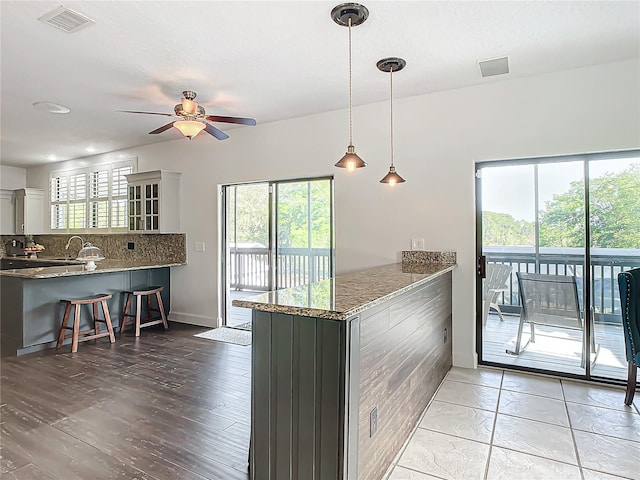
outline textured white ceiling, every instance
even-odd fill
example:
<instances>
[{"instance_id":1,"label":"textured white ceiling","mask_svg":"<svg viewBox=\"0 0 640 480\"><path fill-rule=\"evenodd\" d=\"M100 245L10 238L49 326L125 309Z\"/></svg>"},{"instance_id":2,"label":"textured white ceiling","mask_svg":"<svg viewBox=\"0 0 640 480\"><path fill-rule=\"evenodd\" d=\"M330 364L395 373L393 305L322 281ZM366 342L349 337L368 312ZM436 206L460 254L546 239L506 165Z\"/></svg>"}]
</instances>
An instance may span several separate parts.
<instances>
[{"instance_id":1,"label":"textured white ceiling","mask_svg":"<svg viewBox=\"0 0 640 480\"><path fill-rule=\"evenodd\" d=\"M185 88L196 91L208 114L252 116L258 124L343 108L348 104L347 29L334 24L329 12L340 1L235 1L70 1L63 4L95 20L96 24L71 35L36 20L60 5L59 1L0 1L1 63L1 160L3 165L28 166L50 162L48 155L55 155L56 161L86 156L89 145L99 153L181 137L173 128L160 135L146 134L171 120L166 117L117 113L117 109L171 112ZM367 22L353 29L355 106L388 99L388 76L375 69L377 60L391 55L405 58L408 66L394 78L394 93L397 98L561 70L640 57L640 1L512 1L508 2L410 1L363 1L371 13ZM482 79L476 61L509 55L511 74ZM68 115L46 114L31 107L37 101L57 102L72 109ZM214 149L218 140L202 134L192 141L210 142ZM216 124L233 138L233 128L253 128Z\"/></svg>"}]
</instances>

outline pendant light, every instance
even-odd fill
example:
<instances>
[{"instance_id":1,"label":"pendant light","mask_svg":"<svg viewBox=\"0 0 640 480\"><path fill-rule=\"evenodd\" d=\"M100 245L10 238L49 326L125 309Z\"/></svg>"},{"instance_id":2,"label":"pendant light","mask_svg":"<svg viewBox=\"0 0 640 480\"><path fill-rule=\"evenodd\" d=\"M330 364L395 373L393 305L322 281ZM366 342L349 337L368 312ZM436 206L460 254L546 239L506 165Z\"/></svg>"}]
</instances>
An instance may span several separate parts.
<instances>
[{"instance_id":1,"label":"pendant light","mask_svg":"<svg viewBox=\"0 0 640 480\"><path fill-rule=\"evenodd\" d=\"M346 154L335 164L336 167L345 168L349 170L365 167L367 164L356 153L353 143L352 99L352 52L351 27L361 25L368 17L369 13L367 8L362 5L355 3L344 3L333 8L330 15L336 24L348 27L349 31L349 143Z\"/></svg>"},{"instance_id":2,"label":"pendant light","mask_svg":"<svg viewBox=\"0 0 640 480\"><path fill-rule=\"evenodd\" d=\"M402 183L406 181L396 171L394 163L394 150L393 127L393 73L401 70L407 65L404 59L392 57L383 59L377 62L377 68L381 71L390 74L390 120L391 156L391 164L388 173L380 181L380 183L385 183L393 186L397 183Z\"/></svg>"}]
</instances>

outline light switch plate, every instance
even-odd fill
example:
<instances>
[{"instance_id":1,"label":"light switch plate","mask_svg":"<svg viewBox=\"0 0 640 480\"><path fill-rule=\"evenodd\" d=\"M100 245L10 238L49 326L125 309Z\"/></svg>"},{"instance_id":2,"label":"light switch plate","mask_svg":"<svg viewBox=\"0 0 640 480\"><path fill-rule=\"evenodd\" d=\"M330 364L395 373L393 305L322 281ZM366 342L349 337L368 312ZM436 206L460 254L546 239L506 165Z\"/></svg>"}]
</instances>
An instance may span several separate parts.
<instances>
[{"instance_id":1,"label":"light switch plate","mask_svg":"<svg viewBox=\"0 0 640 480\"><path fill-rule=\"evenodd\" d=\"M195 252L205 252L205 243L203 242L195 242L194 245Z\"/></svg>"},{"instance_id":2,"label":"light switch plate","mask_svg":"<svg viewBox=\"0 0 640 480\"><path fill-rule=\"evenodd\" d=\"M412 238L411 241L411 250L414 251L420 251L424 250L425 243L423 238Z\"/></svg>"}]
</instances>

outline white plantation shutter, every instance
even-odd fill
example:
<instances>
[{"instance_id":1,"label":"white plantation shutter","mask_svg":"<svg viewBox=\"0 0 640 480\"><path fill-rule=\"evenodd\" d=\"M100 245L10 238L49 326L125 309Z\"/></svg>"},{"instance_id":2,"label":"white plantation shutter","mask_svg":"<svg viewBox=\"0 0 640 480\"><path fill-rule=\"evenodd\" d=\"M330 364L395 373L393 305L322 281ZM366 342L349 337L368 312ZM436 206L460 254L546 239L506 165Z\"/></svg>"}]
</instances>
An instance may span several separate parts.
<instances>
[{"instance_id":1,"label":"white plantation shutter","mask_svg":"<svg viewBox=\"0 0 640 480\"><path fill-rule=\"evenodd\" d=\"M112 228L127 228L127 193L128 189L127 182L125 175L133 173L133 165L126 165L112 169L111 196L111 205L110 220Z\"/></svg>"},{"instance_id":2,"label":"white plantation shutter","mask_svg":"<svg viewBox=\"0 0 640 480\"><path fill-rule=\"evenodd\" d=\"M127 184L125 175L134 172L136 160L132 159L127 161L109 165L102 165L90 168L61 172L52 172L50 180L50 225L52 230L97 229L125 229L127 225Z\"/></svg>"},{"instance_id":3,"label":"white plantation shutter","mask_svg":"<svg viewBox=\"0 0 640 480\"><path fill-rule=\"evenodd\" d=\"M109 228L109 169L103 169L92 171L89 175L90 179L89 194L90 199L89 206L89 228Z\"/></svg>"},{"instance_id":4,"label":"white plantation shutter","mask_svg":"<svg viewBox=\"0 0 640 480\"><path fill-rule=\"evenodd\" d=\"M52 175L50 183L50 206L51 216L50 223L51 229L67 229L67 221L68 179L66 176L56 175Z\"/></svg>"},{"instance_id":5,"label":"white plantation shutter","mask_svg":"<svg viewBox=\"0 0 640 480\"><path fill-rule=\"evenodd\" d=\"M86 173L78 173L69 175L68 180L68 228L73 229L79 229L86 228L86 209L87 187L87 177Z\"/></svg>"}]
</instances>

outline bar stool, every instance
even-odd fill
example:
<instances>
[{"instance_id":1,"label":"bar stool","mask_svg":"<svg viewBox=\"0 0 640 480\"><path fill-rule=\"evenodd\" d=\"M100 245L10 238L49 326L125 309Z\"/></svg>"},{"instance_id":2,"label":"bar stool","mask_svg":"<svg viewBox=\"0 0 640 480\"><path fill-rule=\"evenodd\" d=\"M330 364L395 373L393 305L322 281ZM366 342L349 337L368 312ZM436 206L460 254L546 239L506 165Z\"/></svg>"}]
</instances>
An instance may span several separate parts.
<instances>
[{"instance_id":1,"label":"bar stool","mask_svg":"<svg viewBox=\"0 0 640 480\"><path fill-rule=\"evenodd\" d=\"M115 342L115 337L107 304L107 300L111 299L113 295L107 294L98 294L94 296L78 299L74 299L70 300L66 299L61 300L66 306L62 324L60 329L56 348L60 349L65 339L72 338L72 353L77 352L79 342L97 339L102 337L109 336L111 344ZM81 305L92 305L94 329L79 331L81 312ZM74 312L73 327L68 326L69 319L72 308L75 308ZM104 316L103 320L98 317L98 304L101 304ZM100 332L100 323L105 323L107 328L106 332ZM65 333L65 330L72 330L72 333Z\"/></svg>"},{"instance_id":2,"label":"bar stool","mask_svg":"<svg viewBox=\"0 0 640 480\"><path fill-rule=\"evenodd\" d=\"M164 286L154 287L143 290L127 291L123 292L126 296L125 305L123 310L122 317L120 324L120 334L122 334L126 327L128 322L128 317L135 317L135 337L140 336L140 329L149 326L163 323L165 330L169 328L166 318L162 300L160 292L164 290ZM147 316L143 319L146 323L141 323L142 296L146 296L147 310ZM135 313L129 313L130 311L132 297L136 297L136 309ZM152 307L152 298L155 294L157 304L157 308ZM152 312L157 312L162 316L157 318L152 318Z\"/></svg>"}]
</instances>

